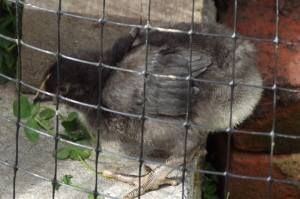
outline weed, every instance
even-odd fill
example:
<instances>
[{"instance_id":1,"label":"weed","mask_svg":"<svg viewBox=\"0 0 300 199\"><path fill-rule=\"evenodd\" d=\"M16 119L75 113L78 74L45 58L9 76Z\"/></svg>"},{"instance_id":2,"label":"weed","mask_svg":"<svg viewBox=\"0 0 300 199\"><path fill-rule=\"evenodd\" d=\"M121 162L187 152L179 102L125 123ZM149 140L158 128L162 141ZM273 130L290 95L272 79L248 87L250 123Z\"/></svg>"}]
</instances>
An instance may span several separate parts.
<instances>
[{"instance_id":1,"label":"weed","mask_svg":"<svg viewBox=\"0 0 300 199\"><path fill-rule=\"evenodd\" d=\"M0 1L0 34L13 39L17 39L17 28L19 33L21 33L21 24L22 6L20 3L18 11L19 20L17 25L16 8L16 4L12 2L3 0L5 1ZM16 77L17 66L18 62L17 56L18 56L17 50L17 46L16 42L11 41L4 38L0 36L0 73L12 77ZM7 82L7 79L1 76L0 77L0 84Z\"/></svg>"}]
</instances>

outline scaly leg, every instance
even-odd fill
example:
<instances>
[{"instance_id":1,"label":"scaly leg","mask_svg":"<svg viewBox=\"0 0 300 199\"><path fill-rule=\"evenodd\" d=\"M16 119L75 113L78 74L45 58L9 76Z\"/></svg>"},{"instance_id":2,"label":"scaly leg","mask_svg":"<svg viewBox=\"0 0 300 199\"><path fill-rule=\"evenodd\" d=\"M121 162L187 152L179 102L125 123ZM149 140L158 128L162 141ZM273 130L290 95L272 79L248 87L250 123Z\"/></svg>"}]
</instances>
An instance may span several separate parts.
<instances>
[{"instance_id":1,"label":"scaly leg","mask_svg":"<svg viewBox=\"0 0 300 199\"><path fill-rule=\"evenodd\" d=\"M104 170L103 173L104 176L115 179L116 180L139 186L139 178L141 178L140 191L141 196L144 193L149 190L154 190L158 189L159 186L165 184L169 184L174 186L178 184L178 181L173 179L167 178L167 177L174 169L174 168L163 165L164 166L159 166L152 170L147 166L146 165L145 169L148 173L147 174L140 177L138 176L122 174L113 172L108 170ZM181 165L183 162L183 157L177 157L171 156L163 163L165 164L176 165ZM136 188L125 196L124 195L123 199L131 199L138 196L139 194L139 188Z\"/></svg>"}]
</instances>

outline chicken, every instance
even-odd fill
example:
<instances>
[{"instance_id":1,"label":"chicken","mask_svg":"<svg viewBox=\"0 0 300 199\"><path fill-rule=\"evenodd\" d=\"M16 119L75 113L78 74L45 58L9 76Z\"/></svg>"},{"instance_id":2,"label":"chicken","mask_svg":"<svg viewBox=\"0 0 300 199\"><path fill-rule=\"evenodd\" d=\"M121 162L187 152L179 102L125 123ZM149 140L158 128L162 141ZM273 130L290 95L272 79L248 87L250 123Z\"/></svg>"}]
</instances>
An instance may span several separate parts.
<instances>
[{"instance_id":1,"label":"chicken","mask_svg":"<svg viewBox=\"0 0 300 199\"><path fill-rule=\"evenodd\" d=\"M153 170L147 168L148 173L143 176L130 176L105 170L102 175L139 186L123 198L133 198L150 190L156 189L163 184L177 185L177 181L167 177L174 168L166 165L181 165L191 157L198 146L206 140L208 133L235 127L249 116L260 99L262 91L262 81L260 73L256 67L256 48L247 40L237 39L235 44L231 38L211 36L199 34L192 34L192 45L190 49L190 34L163 30L149 30L148 43L146 43L147 35L145 30L141 31L134 29L131 33L118 39L111 48L103 53L102 61L105 65L116 66L115 70L104 66L100 72L98 67L68 59L62 59L59 70L60 84L57 86L57 63L54 63L46 73L45 77L40 89L52 93L56 93L58 88L61 95L67 98L88 104L97 105L99 101L102 108L101 115L97 118L97 109L84 106L68 101L63 101L78 109L84 115L91 130L97 132L98 123L101 130L101 139L138 144L142 140L144 145L151 145L168 152L170 156L164 163ZM193 25L195 31L206 34L212 34L231 35L233 31L225 26L218 24L201 23ZM91 62L99 62L100 51L87 49L74 51L68 56ZM185 23L177 24L164 24L159 27L189 31L191 26ZM48 95L38 92L34 102L49 99ZM110 110L132 114L128 116ZM143 124L143 139L140 137ZM163 120L170 122L161 122Z\"/></svg>"}]
</instances>

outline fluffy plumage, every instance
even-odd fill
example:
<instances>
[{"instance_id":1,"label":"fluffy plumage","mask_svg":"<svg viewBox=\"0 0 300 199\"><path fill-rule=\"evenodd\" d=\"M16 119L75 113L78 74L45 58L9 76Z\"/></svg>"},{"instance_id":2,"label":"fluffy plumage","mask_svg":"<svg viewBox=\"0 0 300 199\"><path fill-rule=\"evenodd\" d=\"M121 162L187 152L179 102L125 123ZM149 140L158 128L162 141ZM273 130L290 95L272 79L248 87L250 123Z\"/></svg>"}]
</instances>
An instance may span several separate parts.
<instances>
[{"instance_id":1,"label":"fluffy plumage","mask_svg":"<svg viewBox=\"0 0 300 199\"><path fill-rule=\"evenodd\" d=\"M102 61L107 65L116 66L123 69L139 71L141 73L134 73L104 68L101 72L101 89L99 87L99 72L97 67L66 59L61 59L60 70L60 90L62 95L68 98L94 105L98 104L99 92L101 90L101 104L105 107L114 110L128 113L141 114L143 110L144 73L146 60L146 51L148 50L147 65L149 74L146 79L145 106L145 116L176 122L185 122L187 113L189 109L189 121L192 125L188 131L186 151L187 156L191 156L193 152L206 138L208 133L215 130L208 128L199 128L193 125L220 128L228 128L230 124L230 113L232 109L232 128L240 123L251 114L261 96L262 89L237 85L232 88L229 84L232 80L234 57L234 83L261 86L262 82L261 76L255 66L256 60L256 49L249 41L238 39L235 45L232 39L198 34L193 35L192 55L190 64L190 36L186 34L153 30L149 30L148 49L146 47L146 31L139 32L136 28L132 33L117 40L111 49L104 52ZM178 165L183 164L185 128L174 124L164 123L151 120L145 120L144 127L144 144L152 145L169 152L171 156L164 163ZM103 111L99 121L103 140L118 140L124 142L135 142L140 141L141 119ZM162 183L177 184L173 181L169 181L167 176L173 169L166 166L159 166L142 179L141 194L150 189L155 189ZM195 30L202 33L206 33L228 35L232 35L232 30L222 25L201 23L194 26ZM54 93L58 87L56 83L56 62L46 73L41 89ZM93 62L99 62L100 53L96 50L76 50L69 55L75 58ZM97 113L95 109L88 108L71 103L75 107L85 114L92 131L97 129ZM161 27L188 31L191 28L189 24L182 23L173 25L166 24ZM129 183L138 184L138 181L121 177L111 171L105 171L103 174ZM138 188L130 193L123 198L132 198L138 196ZM189 82L185 80L189 75L189 66L191 66L191 78L197 78L192 80L189 90ZM45 94L38 94L35 101L45 98ZM175 76L183 79L176 79ZM200 80L210 80L205 82Z\"/></svg>"}]
</instances>

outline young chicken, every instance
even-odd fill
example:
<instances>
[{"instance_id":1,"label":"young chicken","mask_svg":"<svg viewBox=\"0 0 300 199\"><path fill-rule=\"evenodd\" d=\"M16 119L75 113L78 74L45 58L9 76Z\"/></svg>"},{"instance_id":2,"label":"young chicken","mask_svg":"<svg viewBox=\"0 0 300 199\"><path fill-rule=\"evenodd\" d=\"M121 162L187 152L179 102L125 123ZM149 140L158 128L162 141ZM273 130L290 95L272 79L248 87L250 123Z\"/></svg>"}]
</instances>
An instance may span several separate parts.
<instances>
[{"instance_id":1,"label":"young chicken","mask_svg":"<svg viewBox=\"0 0 300 199\"><path fill-rule=\"evenodd\" d=\"M129 35L122 37L116 41L112 48L103 53L102 62L107 65L114 66L123 70L111 69L104 67L100 73L98 67L68 59L62 59L59 70L60 84L57 86L57 63L54 63L46 73L45 78L40 89L53 93L59 89L61 95L70 99L90 104L97 105L100 97L102 106L105 110L101 111L100 118L97 122L97 110L71 102L63 101L75 107L84 114L91 129L95 132L99 123L101 131L101 139L138 144L141 140L141 130L143 125L143 139L144 145L151 145L168 152L171 156L163 163L171 165L180 165L184 163L185 151L186 158L190 158L199 145L204 142L209 132L214 132L223 129L232 128L246 119L252 112L261 97L262 89L262 80L259 72L255 66L256 62L256 49L249 41L238 39L234 43L232 38L210 36L206 34L232 35L232 30L222 25L216 24L202 23L194 25L194 30L207 35L197 34L192 34L192 45L190 50L190 35L186 33L174 32L169 32L161 30L149 30L148 45L146 43L146 31L133 30ZM163 165L156 168L143 176L129 176L105 170L104 175L118 180L140 186L122 198L133 198L150 190L156 189L163 184L177 185L177 181L166 178L174 168ZM91 62L99 62L100 52L96 50L78 50L73 52L68 56ZM184 23L178 24L165 24L159 27L189 31L192 25ZM141 117L127 116L108 111L110 110L139 115L145 114L146 118L143 123ZM38 93L34 102L49 99L46 94ZM150 118L169 121L172 123L158 121ZM101 77L101 89L99 85L99 73ZM144 69L147 62L147 71Z\"/></svg>"}]
</instances>

